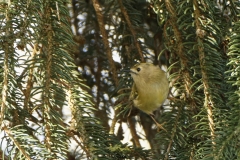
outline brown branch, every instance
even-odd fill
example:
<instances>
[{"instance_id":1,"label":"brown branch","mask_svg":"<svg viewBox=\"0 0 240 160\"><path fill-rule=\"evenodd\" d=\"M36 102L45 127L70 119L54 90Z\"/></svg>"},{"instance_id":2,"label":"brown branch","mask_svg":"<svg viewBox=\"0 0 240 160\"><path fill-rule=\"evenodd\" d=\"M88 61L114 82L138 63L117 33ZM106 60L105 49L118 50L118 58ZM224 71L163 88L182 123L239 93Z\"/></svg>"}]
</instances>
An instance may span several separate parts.
<instances>
[{"instance_id":1,"label":"brown branch","mask_svg":"<svg viewBox=\"0 0 240 160\"><path fill-rule=\"evenodd\" d=\"M99 0L93 0L93 5L96 12L98 23L100 30L100 31L102 35L104 45L106 50L107 56L111 69L114 82L117 87L118 83L117 73L114 61L112 55L111 49L109 45L107 31L106 33L104 19L102 13L101 14L102 9L98 1Z\"/></svg>"},{"instance_id":2,"label":"brown branch","mask_svg":"<svg viewBox=\"0 0 240 160\"><path fill-rule=\"evenodd\" d=\"M168 157L171 150L172 144L174 143L173 139L176 135L177 131L177 127L179 122L180 116L182 113L183 109L183 105L181 105L180 109L179 107L179 112L176 118L176 120L173 127L171 135L171 138L168 145L167 152L166 151L164 160L168 160Z\"/></svg>"},{"instance_id":3,"label":"brown branch","mask_svg":"<svg viewBox=\"0 0 240 160\"><path fill-rule=\"evenodd\" d=\"M91 156L88 148L86 146L85 148L84 141L82 138L82 136L78 136L76 139L76 136L71 132L73 131L69 131L70 133L68 135L73 138L73 139L81 148L86 154L86 155L89 159ZM77 139L78 137L79 139L80 140ZM80 142L81 141L83 142Z\"/></svg>"},{"instance_id":4,"label":"brown branch","mask_svg":"<svg viewBox=\"0 0 240 160\"><path fill-rule=\"evenodd\" d=\"M114 134L114 130L118 119L116 109L114 112L114 116L112 120L112 122L110 127L109 134Z\"/></svg>"},{"instance_id":5,"label":"brown branch","mask_svg":"<svg viewBox=\"0 0 240 160\"><path fill-rule=\"evenodd\" d=\"M183 71L182 76L184 82L185 88L190 105L188 105L192 107L191 110L194 111L196 110L197 106L193 97L192 96L194 92L191 87L192 85L191 77L188 71L188 57L184 54L184 50L183 45L182 35L179 29L178 30L177 17L176 9L172 6L171 1L172 0L165 0L165 4L168 11L170 15L170 20L164 25L166 25L170 24L173 28L173 31L176 39L177 53L177 54L180 59L181 67ZM176 126L175 124L171 138L171 140L168 146L166 154L165 159L168 159L168 155L171 149L173 141L176 131ZM176 124L178 121L179 116L177 119L176 117ZM167 26L163 26L165 27Z\"/></svg>"},{"instance_id":6,"label":"brown branch","mask_svg":"<svg viewBox=\"0 0 240 160\"><path fill-rule=\"evenodd\" d=\"M118 80L117 73L114 61L113 59L111 50L109 46L108 37L107 33L104 26L104 20L103 16L101 12L102 10L100 5L98 1L99 0L93 0L93 5L96 12L98 23L100 30L100 31L102 35L103 41L106 51L108 60L110 64L111 69L114 83L116 87L118 84ZM110 128L110 132L113 133L114 133L115 123L116 125L117 119L116 112L114 115L114 120L113 118L112 124Z\"/></svg>"},{"instance_id":7,"label":"brown branch","mask_svg":"<svg viewBox=\"0 0 240 160\"><path fill-rule=\"evenodd\" d=\"M177 19L177 15L176 10L172 5L170 1L171 0L165 0L165 4L167 9L171 16L169 17L171 17L169 22L173 28L174 34L176 38L177 46L177 55L179 56L182 70L183 72L183 76L182 76L184 81L186 93L187 93L187 97L189 97L190 106L192 106L192 111L196 110L197 106L195 102L193 97L192 96L194 92L191 87L193 83L192 82L190 77L191 77L188 71L187 72L188 66L188 59L186 55L185 56L184 51L183 44L182 35L178 28ZM167 22L166 24L168 24Z\"/></svg>"},{"instance_id":8,"label":"brown branch","mask_svg":"<svg viewBox=\"0 0 240 160\"><path fill-rule=\"evenodd\" d=\"M9 45L7 40L6 39L4 43L3 41L3 45L2 45L5 52L4 56L3 73L3 83L1 95L2 96L1 105L0 122L1 125L4 118L5 110L7 102L8 92L8 82L9 66L9 59L10 53L12 53L9 49L10 45ZM10 10L6 9L6 14L5 12L6 18L6 23L10 22L11 21L11 17L8 13L8 11ZM6 27L6 31L5 35L7 36L10 35L10 31L13 29L10 27ZM10 0L8 6L10 6Z\"/></svg>"},{"instance_id":9,"label":"brown branch","mask_svg":"<svg viewBox=\"0 0 240 160\"><path fill-rule=\"evenodd\" d=\"M136 146L137 147L141 148L141 146L139 140L139 136L137 134L135 126L135 123L133 122L131 117L128 117L127 119L129 126L132 137L134 142Z\"/></svg>"},{"instance_id":10,"label":"brown branch","mask_svg":"<svg viewBox=\"0 0 240 160\"><path fill-rule=\"evenodd\" d=\"M209 124L210 132L212 138L212 142L215 146L214 138L215 136L214 123L212 109L214 106L211 95L209 94L208 90L210 87L208 83L208 79L207 72L205 69L205 62L206 62L204 49L202 45L198 45L198 50L199 54L200 64L202 76L202 80L204 88L205 99L204 100L204 105L207 110ZM199 31L204 32L204 30L202 30L201 24L199 20L199 19L201 16L200 10L199 9L197 0L194 0L193 3L195 8L194 12L194 16L196 24L196 31ZM200 35L196 38L198 38L198 42L202 44L203 43L202 36Z\"/></svg>"},{"instance_id":11,"label":"brown branch","mask_svg":"<svg viewBox=\"0 0 240 160\"><path fill-rule=\"evenodd\" d=\"M25 97L24 102L24 109L30 113L31 111L29 109L28 104L30 99L30 95L33 85L33 68L34 70L33 65L34 65L33 62L35 61L31 62L33 64L30 64L30 66L28 78L25 92L23 92ZM33 59L37 52L38 43L37 45L37 42L34 46L33 51L31 55L31 59Z\"/></svg>"},{"instance_id":12,"label":"brown branch","mask_svg":"<svg viewBox=\"0 0 240 160\"><path fill-rule=\"evenodd\" d=\"M51 121L51 117L48 115L51 114L51 108L52 106L50 102L49 101L50 95L51 81L52 67L53 49L53 33L51 24L45 23L44 22L44 26L42 26L44 34L46 34L46 39L48 43L41 49L46 49L47 54L46 59L45 65L46 65L44 69L45 69L44 85L43 98L43 118L45 125L45 145L48 151L51 151L52 140L51 135L52 135L50 122L48 121ZM49 19L51 13L50 12L49 8L45 8L46 13L44 19ZM43 52L39 54L44 54Z\"/></svg>"},{"instance_id":13,"label":"brown branch","mask_svg":"<svg viewBox=\"0 0 240 160\"><path fill-rule=\"evenodd\" d=\"M22 151L22 153L25 157L27 160L31 160L31 159L25 151L25 149L21 147L21 146L18 142L12 135L10 130L5 126L4 125L3 129L8 135L9 137L17 147L18 148L21 153Z\"/></svg>"},{"instance_id":14,"label":"brown branch","mask_svg":"<svg viewBox=\"0 0 240 160\"><path fill-rule=\"evenodd\" d=\"M118 0L120 7L120 8L125 19L132 35L134 40L135 45L137 49L137 50L142 62L143 62L145 61L143 55L143 53L142 53L140 45L137 39L137 35L132 25L128 14L126 9L125 9L123 4L122 1L123 0Z\"/></svg>"},{"instance_id":15,"label":"brown branch","mask_svg":"<svg viewBox=\"0 0 240 160\"><path fill-rule=\"evenodd\" d=\"M1 108L0 119L0 123L1 125L4 118L5 110L7 102L7 98L8 94L7 95L8 89L8 74L9 70L8 65L9 62L8 61L9 52L6 52L9 50L5 51L4 66L3 65L4 70L3 75L3 81L2 94L1 92L2 96Z\"/></svg>"},{"instance_id":16,"label":"brown branch","mask_svg":"<svg viewBox=\"0 0 240 160\"><path fill-rule=\"evenodd\" d=\"M77 109L77 105L75 104L76 102L73 94L72 94L74 91L72 89L77 86L72 85L70 89L68 91L68 103L69 107L71 110L72 116L70 124L69 130L67 133L67 135L71 137L76 141L86 154L87 157L90 158L92 154L91 151L91 147L92 149L91 143L88 143L89 139L86 132L85 125L84 126L82 119L81 121L82 115L81 111ZM81 136L78 136L81 141L82 141L83 145L80 144L82 143L78 141L74 134L74 132L75 132L79 131L80 129Z\"/></svg>"}]
</instances>

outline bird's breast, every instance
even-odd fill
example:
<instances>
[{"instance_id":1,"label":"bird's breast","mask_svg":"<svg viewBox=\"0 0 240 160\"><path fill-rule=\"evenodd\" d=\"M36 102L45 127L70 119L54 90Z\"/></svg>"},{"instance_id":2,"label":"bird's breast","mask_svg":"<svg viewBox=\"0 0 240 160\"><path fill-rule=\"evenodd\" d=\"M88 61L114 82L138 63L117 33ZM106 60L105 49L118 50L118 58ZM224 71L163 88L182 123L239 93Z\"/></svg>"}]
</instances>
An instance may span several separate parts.
<instances>
[{"instance_id":1,"label":"bird's breast","mask_svg":"<svg viewBox=\"0 0 240 160\"><path fill-rule=\"evenodd\" d=\"M167 97L167 94L166 87L161 88L159 85L145 85L145 87L137 88L138 96L136 100L134 101L134 105L140 109L141 110L149 114L151 113L159 107L164 101Z\"/></svg>"}]
</instances>

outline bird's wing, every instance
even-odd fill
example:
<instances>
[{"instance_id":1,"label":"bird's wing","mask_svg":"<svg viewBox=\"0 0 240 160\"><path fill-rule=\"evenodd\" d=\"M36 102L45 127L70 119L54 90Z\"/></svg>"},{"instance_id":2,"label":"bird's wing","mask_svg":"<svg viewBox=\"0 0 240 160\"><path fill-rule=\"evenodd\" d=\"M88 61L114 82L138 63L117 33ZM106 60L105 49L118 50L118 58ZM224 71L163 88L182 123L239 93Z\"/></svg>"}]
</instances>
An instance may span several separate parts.
<instances>
[{"instance_id":1,"label":"bird's wing","mask_svg":"<svg viewBox=\"0 0 240 160\"><path fill-rule=\"evenodd\" d=\"M137 89L135 83L134 83L132 87L131 94L130 92L129 100L133 100L137 98L138 94Z\"/></svg>"}]
</instances>

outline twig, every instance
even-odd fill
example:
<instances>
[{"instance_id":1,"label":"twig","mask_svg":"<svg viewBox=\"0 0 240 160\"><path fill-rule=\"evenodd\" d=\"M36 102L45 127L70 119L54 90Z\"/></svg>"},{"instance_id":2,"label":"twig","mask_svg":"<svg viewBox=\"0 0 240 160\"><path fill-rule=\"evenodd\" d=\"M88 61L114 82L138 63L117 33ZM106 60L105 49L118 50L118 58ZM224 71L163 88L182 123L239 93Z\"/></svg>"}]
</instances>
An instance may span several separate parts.
<instances>
[{"instance_id":1,"label":"twig","mask_svg":"<svg viewBox=\"0 0 240 160\"><path fill-rule=\"evenodd\" d=\"M93 5L96 12L98 23L100 30L100 31L102 35L104 45L106 50L108 61L109 61L112 73L113 80L115 84L116 87L118 84L117 72L116 69L115 64L113 59L111 50L109 45L107 32L106 32L105 28L103 14L102 16L101 10L102 10L100 5L98 1L99 0L93 0ZM115 110L114 116L110 129L110 133L114 133L114 129L117 121L117 117L116 112Z\"/></svg>"},{"instance_id":2,"label":"twig","mask_svg":"<svg viewBox=\"0 0 240 160\"><path fill-rule=\"evenodd\" d=\"M132 120L131 117L128 117L127 119L129 126L132 137L134 142L136 146L137 147L141 148L141 146L139 140L139 136L138 136L136 131L135 124Z\"/></svg>"},{"instance_id":3,"label":"twig","mask_svg":"<svg viewBox=\"0 0 240 160\"><path fill-rule=\"evenodd\" d=\"M100 30L100 31L102 35L103 41L106 51L108 60L110 64L111 70L113 74L112 74L114 82L116 86L118 85L118 81L116 69L115 64L113 59L111 50L109 45L107 31L106 33L105 27L103 15L102 16L101 10L102 10L100 5L98 1L99 0L93 0L93 5L96 12L98 23Z\"/></svg>"},{"instance_id":4,"label":"twig","mask_svg":"<svg viewBox=\"0 0 240 160\"><path fill-rule=\"evenodd\" d=\"M132 25L128 14L125 8L124 7L123 2L122 4L122 0L118 0L120 7L120 8L127 23L131 33L132 33L132 34L136 48L137 48L137 50L142 62L143 62L145 61L143 55L143 53L142 53L140 45L138 41L137 40L136 32L135 31Z\"/></svg>"},{"instance_id":5,"label":"twig","mask_svg":"<svg viewBox=\"0 0 240 160\"><path fill-rule=\"evenodd\" d=\"M23 155L24 155L27 160L31 160L31 159L27 153L26 153L24 148L21 147L21 146L12 135L10 130L9 130L5 125L2 129L7 133L9 137L17 147L19 150L20 151L21 151Z\"/></svg>"}]
</instances>

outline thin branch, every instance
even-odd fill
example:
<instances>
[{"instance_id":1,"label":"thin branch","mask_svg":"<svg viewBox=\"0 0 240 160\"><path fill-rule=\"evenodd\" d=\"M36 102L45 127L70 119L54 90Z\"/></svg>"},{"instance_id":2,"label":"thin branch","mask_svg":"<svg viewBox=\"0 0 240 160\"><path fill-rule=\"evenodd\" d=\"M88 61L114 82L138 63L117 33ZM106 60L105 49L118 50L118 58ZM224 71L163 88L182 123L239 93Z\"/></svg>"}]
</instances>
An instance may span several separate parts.
<instances>
[{"instance_id":1,"label":"thin branch","mask_svg":"<svg viewBox=\"0 0 240 160\"><path fill-rule=\"evenodd\" d=\"M90 158L91 157L90 154L89 150L86 146L85 148L83 137L82 139L82 136L77 137L79 138L79 140L77 139L72 131L69 131L68 136L72 137L75 142L81 147L82 150L83 148L83 152L85 152L87 157ZM80 142L81 141L83 142Z\"/></svg>"},{"instance_id":2,"label":"thin branch","mask_svg":"<svg viewBox=\"0 0 240 160\"><path fill-rule=\"evenodd\" d=\"M198 50L199 54L201 71L202 75L202 80L204 88L205 99L204 100L204 105L207 110L209 124L210 132L212 139L212 143L215 145L214 139L215 135L214 127L214 123L212 109L214 106L211 95L209 94L208 90L210 87L208 83L208 77L205 68L205 62L206 62L204 49L202 45L198 45ZM195 10L194 11L194 16L196 24L196 31L202 31L201 23L199 20L199 19L201 16L200 10L199 10L198 6L198 2L199 1L195 0L193 1ZM198 41L199 43L203 43L203 41L201 37L198 37Z\"/></svg>"},{"instance_id":3,"label":"thin branch","mask_svg":"<svg viewBox=\"0 0 240 160\"><path fill-rule=\"evenodd\" d=\"M182 105L179 109L179 111L175 120L175 121L172 131L170 141L169 140L167 151L166 151L164 160L168 160L168 157L172 147L172 145L174 141L175 140L173 140L176 135L177 131L177 125L178 127L180 117L182 113L183 107Z\"/></svg>"},{"instance_id":4,"label":"thin branch","mask_svg":"<svg viewBox=\"0 0 240 160\"><path fill-rule=\"evenodd\" d=\"M125 9L123 4L122 1L123 0L118 0L120 7L121 10L124 17L126 21L130 31L133 37L134 41L136 47L141 60L143 62L145 61L143 55L143 53L142 53L140 45L137 39L137 35L132 25L128 14L126 9Z\"/></svg>"},{"instance_id":5,"label":"thin branch","mask_svg":"<svg viewBox=\"0 0 240 160\"><path fill-rule=\"evenodd\" d=\"M48 42L46 46L42 46L45 47L47 55L46 57L45 68L44 82L43 101L43 117L45 125L45 144L48 151L51 151L51 147L52 143L51 136L52 132L51 131L50 118L52 117L48 116L51 114L51 105L49 101L50 95L51 81L52 67L53 49L53 33L51 24L45 24L45 22L43 27L46 35L47 41ZM50 11L46 11L48 10L48 6L46 6L45 11L46 9L45 19L49 19L49 17L51 17ZM43 52L40 54L44 54Z\"/></svg>"},{"instance_id":6,"label":"thin branch","mask_svg":"<svg viewBox=\"0 0 240 160\"><path fill-rule=\"evenodd\" d=\"M184 53L184 49L183 44L182 35L179 29L178 28L177 19L177 15L176 10L172 5L170 1L171 0L165 0L165 4L167 9L170 14L170 18L171 17L169 22L173 28L174 34L175 35L177 44L176 43L177 49L177 53L180 59L181 67L183 72L182 73L185 86L186 94L187 92L187 97L189 97L190 106L192 106L191 110L196 110L197 106L192 96L194 91L193 90L191 86L193 84L190 77L191 77L187 69L189 68L188 63L188 58ZM167 22L166 25L168 24Z\"/></svg>"},{"instance_id":7,"label":"thin branch","mask_svg":"<svg viewBox=\"0 0 240 160\"><path fill-rule=\"evenodd\" d=\"M5 52L4 57L3 74L3 80L2 93L1 107L0 120L0 124L2 124L4 118L6 105L7 104L8 90L8 83L9 67L9 62L10 54L13 52L10 50L10 46L11 48L13 47L9 45L9 42L5 41L6 44L3 45L3 48ZM9 32L13 32L12 30L12 26L9 25L9 22L11 25L11 15L7 12L9 12L9 9L6 9L6 14L5 12L6 18L6 25L8 25L10 26L6 27L5 35L6 37L10 35L11 33ZM8 1L8 7L10 7L11 3L11 1Z\"/></svg>"},{"instance_id":8,"label":"thin branch","mask_svg":"<svg viewBox=\"0 0 240 160\"><path fill-rule=\"evenodd\" d=\"M72 89L73 89L77 86L72 85L71 89L69 89L68 92L68 103L70 110L71 108L72 117L71 119L70 126L68 134L69 135L74 139L85 152L87 157L90 158L92 154L91 151L91 144L88 143L89 138L88 137L86 131L85 126L80 118L83 116L78 114L82 114L81 112L79 113L79 110L77 110L74 97L73 94L74 91ZM73 132L77 131L76 126L81 126L77 128L80 128L81 130L80 129L81 134L81 138L79 135L79 137L83 144L86 144L87 147L84 146L86 145L81 145L81 144L74 135ZM77 115L80 120L78 120L76 119L76 115ZM77 123L78 121L78 125Z\"/></svg>"},{"instance_id":9,"label":"thin branch","mask_svg":"<svg viewBox=\"0 0 240 160\"><path fill-rule=\"evenodd\" d=\"M102 10L100 5L98 1L99 0L93 0L93 5L97 15L98 24L100 29L100 31L102 35L103 41L106 51L108 60L110 64L111 69L114 83L116 87L118 84L118 80L117 73L114 61L113 59L111 50L109 44L108 40L108 36L104 26L105 26L104 20L103 16L101 12ZM115 123L116 125L117 120L116 111L114 114L114 118L111 127L110 132L114 133Z\"/></svg>"},{"instance_id":10,"label":"thin branch","mask_svg":"<svg viewBox=\"0 0 240 160\"><path fill-rule=\"evenodd\" d=\"M131 117L128 117L127 119L129 126L132 137L134 142L136 146L137 147L141 148L141 145L139 141L139 136L137 134L135 126L135 123L133 122Z\"/></svg>"},{"instance_id":11,"label":"thin branch","mask_svg":"<svg viewBox=\"0 0 240 160\"><path fill-rule=\"evenodd\" d=\"M33 85L33 68L34 70L33 65L34 65L32 61L32 64L30 64L29 71L28 79L27 82L26 89L24 93L25 98L24 99L24 109L30 113L31 111L29 109L28 104L30 99L30 95ZM37 45L37 42L34 46L33 51L31 55L31 59L33 59L37 52L38 43Z\"/></svg>"},{"instance_id":12,"label":"thin branch","mask_svg":"<svg viewBox=\"0 0 240 160\"><path fill-rule=\"evenodd\" d=\"M100 31L102 35L103 41L106 51L108 60L110 64L111 70L113 74L112 74L114 82L117 87L118 83L117 73L114 61L112 55L111 49L109 45L107 32L106 32L104 20L102 12L101 14L102 9L98 1L99 0L93 0L93 5L96 12L98 23L100 30Z\"/></svg>"},{"instance_id":13,"label":"thin branch","mask_svg":"<svg viewBox=\"0 0 240 160\"><path fill-rule=\"evenodd\" d=\"M3 129L8 135L9 137L17 147L19 150L20 151L21 151L23 155L24 155L27 160L31 160L31 159L25 151L25 149L21 147L21 146L18 142L12 135L10 130L5 126L4 125Z\"/></svg>"},{"instance_id":14,"label":"thin branch","mask_svg":"<svg viewBox=\"0 0 240 160\"><path fill-rule=\"evenodd\" d=\"M117 122L118 120L117 113L114 109L114 116L112 120L111 126L110 127L109 134L114 134L114 130Z\"/></svg>"},{"instance_id":15,"label":"thin branch","mask_svg":"<svg viewBox=\"0 0 240 160\"><path fill-rule=\"evenodd\" d=\"M4 67L3 78L3 87L1 95L2 94L1 110L0 119L0 123L1 125L4 118L5 110L7 102L7 97L8 93L7 95L8 89L8 74L9 70L8 65L9 61L8 63L8 58L9 54L8 50L9 49L5 50L4 64L3 69Z\"/></svg>"}]
</instances>

